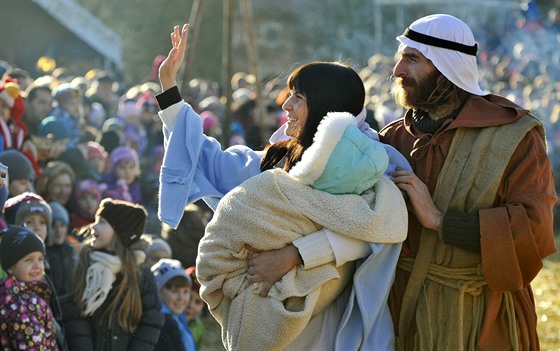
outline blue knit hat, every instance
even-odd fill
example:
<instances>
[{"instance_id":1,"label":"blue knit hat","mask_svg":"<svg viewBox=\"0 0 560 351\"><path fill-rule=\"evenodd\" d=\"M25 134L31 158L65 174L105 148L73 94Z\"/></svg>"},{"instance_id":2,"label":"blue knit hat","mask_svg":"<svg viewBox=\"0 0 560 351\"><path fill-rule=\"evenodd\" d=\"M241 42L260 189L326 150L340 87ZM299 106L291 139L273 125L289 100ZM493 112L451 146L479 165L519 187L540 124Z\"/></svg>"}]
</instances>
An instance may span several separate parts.
<instances>
[{"instance_id":1,"label":"blue knit hat","mask_svg":"<svg viewBox=\"0 0 560 351\"><path fill-rule=\"evenodd\" d=\"M56 222L61 222L68 226L69 222L69 216L68 212L64 206L63 206L59 203L55 201L52 201L48 203L51 208L52 212L52 221L53 225Z\"/></svg>"}]
</instances>

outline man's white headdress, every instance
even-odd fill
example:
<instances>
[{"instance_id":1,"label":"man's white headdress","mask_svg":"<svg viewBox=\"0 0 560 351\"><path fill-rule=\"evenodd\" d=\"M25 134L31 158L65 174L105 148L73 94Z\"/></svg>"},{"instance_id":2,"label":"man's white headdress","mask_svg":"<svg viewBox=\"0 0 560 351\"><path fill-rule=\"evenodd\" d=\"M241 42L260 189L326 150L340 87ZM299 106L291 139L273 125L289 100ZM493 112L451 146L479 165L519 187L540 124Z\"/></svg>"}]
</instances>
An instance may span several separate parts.
<instances>
[{"instance_id":1,"label":"man's white headdress","mask_svg":"<svg viewBox=\"0 0 560 351\"><path fill-rule=\"evenodd\" d=\"M444 14L434 14L419 19L413 22L397 40L401 43L401 47L406 46L416 49L429 59L442 74L453 83L462 89L476 95L484 95L478 84L478 75L476 59L476 55L478 48L471 30L465 23L455 17Z\"/></svg>"}]
</instances>

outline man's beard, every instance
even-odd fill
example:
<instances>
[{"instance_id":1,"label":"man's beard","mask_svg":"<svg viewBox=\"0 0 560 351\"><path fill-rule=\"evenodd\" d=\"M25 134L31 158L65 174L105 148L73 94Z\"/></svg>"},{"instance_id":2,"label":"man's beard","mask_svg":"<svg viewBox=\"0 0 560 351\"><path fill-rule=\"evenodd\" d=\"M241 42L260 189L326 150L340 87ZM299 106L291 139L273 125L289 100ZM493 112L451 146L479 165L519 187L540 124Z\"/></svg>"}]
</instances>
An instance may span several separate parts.
<instances>
[{"instance_id":1,"label":"man's beard","mask_svg":"<svg viewBox=\"0 0 560 351\"><path fill-rule=\"evenodd\" d=\"M436 91L438 83L438 79L442 73L436 70L418 81L411 78L395 78L392 85L391 93L397 103L408 109L416 109L430 111L438 107L441 103L441 101L437 102L434 101L434 92ZM407 92L402 86L409 88Z\"/></svg>"}]
</instances>

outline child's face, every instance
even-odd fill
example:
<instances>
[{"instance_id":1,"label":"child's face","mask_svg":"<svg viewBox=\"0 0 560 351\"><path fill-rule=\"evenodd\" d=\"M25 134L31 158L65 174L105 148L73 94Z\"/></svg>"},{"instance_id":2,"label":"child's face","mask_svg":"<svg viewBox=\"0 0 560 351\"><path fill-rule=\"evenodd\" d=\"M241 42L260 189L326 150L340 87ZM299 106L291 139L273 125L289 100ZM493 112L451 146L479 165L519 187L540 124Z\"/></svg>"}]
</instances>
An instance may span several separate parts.
<instances>
[{"instance_id":1,"label":"child's face","mask_svg":"<svg viewBox=\"0 0 560 351\"><path fill-rule=\"evenodd\" d=\"M138 174L138 170L134 161L130 161L126 160L128 161L123 161L118 164L115 168L115 177L118 179L124 179L127 185L132 184L136 178Z\"/></svg>"},{"instance_id":2,"label":"child's face","mask_svg":"<svg viewBox=\"0 0 560 351\"><path fill-rule=\"evenodd\" d=\"M191 296L191 300L186 312L187 314L187 320L190 321L200 317L205 306L205 302L201 299L199 293L193 290Z\"/></svg>"},{"instance_id":3,"label":"child's face","mask_svg":"<svg viewBox=\"0 0 560 351\"><path fill-rule=\"evenodd\" d=\"M53 224L53 232L54 242L57 246L63 244L67 236L68 225L61 221L55 221Z\"/></svg>"},{"instance_id":4,"label":"child's face","mask_svg":"<svg viewBox=\"0 0 560 351\"><path fill-rule=\"evenodd\" d=\"M76 118L82 116L83 112L83 105L82 105L80 97L72 97L65 101L62 107L68 111L72 117Z\"/></svg>"},{"instance_id":5,"label":"child's face","mask_svg":"<svg viewBox=\"0 0 560 351\"><path fill-rule=\"evenodd\" d=\"M12 197L22 194L22 193L32 191L32 183L30 179L16 179L18 180L13 180L9 182L8 189L9 196Z\"/></svg>"},{"instance_id":6,"label":"child's face","mask_svg":"<svg viewBox=\"0 0 560 351\"><path fill-rule=\"evenodd\" d=\"M111 251L114 250L114 246L115 234L114 230L108 222L104 218L100 217L96 217L96 220L93 225L92 230L93 239L90 244L92 248L98 250L103 249Z\"/></svg>"},{"instance_id":7,"label":"child's face","mask_svg":"<svg viewBox=\"0 0 560 351\"><path fill-rule=\"evenodd\" d=\"M81 195L78 199L78 205L83 212L93 218L99 206L99 202L100 202L97 197L93 194L87 192Z\"/></svg>"},{"instance_id":8,"label":"child's face","mask_svg":"<svg viewBox=\"0 0 560 351\"><path fill-rule=\"evenodd\" d=\"M49 201L55 201L63 205L65 205L69 200L71 196L72 190L72 179L70 175L66 173L62 173L55 177L50 183L48 189L48 195Z\"/></svg>"},{"instance_id":9,"label":"child's face","mask_svg":"<svg viewBox=\"0 0 560 351\"><path fill-rule=\"evenodd\" d=\"M9 273L14 275L17 280L29 282L30 281L35 281L42 280L44 275L44 258L43 254L39 251L35 251L30 253L22 258L18 261L11 267L6 271Z\"/></svg>"},{"instance_id":10,"label":"child's face","mask_svg":"<svg viewBox=\"0 0 560 351\"><path fill-rule=\"evenodd\" d=\"M151 251L146 257L146 263L150 266L154 265L155 263L159 262L160 259L165 258L171 258L169 255L167 250L163 249L158 249Z\"/></svg>"},{"instance_id":11,"label":"child's face","mask_svg":"<svg viewBox=\"0 0 560 351\"><path fill-rule=\"evenodd\" d=\"M160 291L160 295L163 303L170 309L172 313L178 315L185 312L186 309L189 304L191 296L191 288L187 286L183 287L179 287L175 286L167 287L164 286Z\"/></svg>"},{"instance_id":12,"label":"child's face","mask_svg":"<svg viewBox=\"0 0 560 351\"><path fill-rule=\"evenodd\" d=\"M46 239L48 234L48 224L45 218L42 215L34 213L36 214L30 214L24 219L23 224L25 227L32 231L40 237L44 243Z\"/></svg>"}]
</instances>

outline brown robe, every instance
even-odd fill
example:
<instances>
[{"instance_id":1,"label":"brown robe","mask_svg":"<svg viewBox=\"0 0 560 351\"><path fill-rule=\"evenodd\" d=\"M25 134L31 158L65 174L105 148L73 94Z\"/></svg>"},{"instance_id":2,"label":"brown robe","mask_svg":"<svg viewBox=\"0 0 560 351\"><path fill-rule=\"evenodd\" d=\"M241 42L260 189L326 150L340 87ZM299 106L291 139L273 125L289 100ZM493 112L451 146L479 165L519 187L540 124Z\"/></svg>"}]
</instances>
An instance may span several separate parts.
<instances>
[{"instance_id":1,"label":"brown robe","mask_svg":"<svg viewBox=\"0 0 560 351\"><path fill-rule=\"evenodd\" d=\"M493 208L479 209L481 241L482 273L488 285L484 289L485 309L477 346L481 350L511 349L511 345L503 292L512 292L520 349L537 350L539 346L536 328L537 319L530 283L542 267L542 259L556 251L552 229L553 207L556 202L554 179L544 140L536 129L532 129L522 139L508 163L497 192ZM447 121L434 135L422 133L413 126L410 110L404 118L389 125L380 132L381 141L393 145L408 159L417 175L433 193L441 170L444 164L457 128L465 127L480 128L507 124L520 118L528 112L510 101L494 94L481 97L473 97L469 99L455 120ZM400 309L409 273L398 269L389 302L395 325L398 331ZM417 219L410 214L408 237L403 246L401 257L415 257L418 251L421 227ZM414 337L415 331L413 326L406 337L408 346Z\"/></svg>"}]
</instances>

